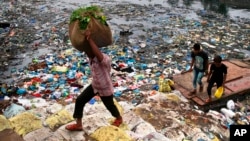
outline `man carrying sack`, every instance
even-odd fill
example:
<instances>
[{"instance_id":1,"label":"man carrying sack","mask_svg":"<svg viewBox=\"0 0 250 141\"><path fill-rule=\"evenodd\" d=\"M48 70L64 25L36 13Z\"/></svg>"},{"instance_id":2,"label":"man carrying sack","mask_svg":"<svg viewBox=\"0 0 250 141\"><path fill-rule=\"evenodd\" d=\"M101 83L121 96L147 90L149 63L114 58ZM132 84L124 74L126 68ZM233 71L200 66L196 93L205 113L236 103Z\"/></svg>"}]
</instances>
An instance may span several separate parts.
<instances>
[{"instance_id":1,"label":"man carrying sack","mask_svg":"<svg viewBox=\"0 0 250 141\"><path fill-rule=\"evenodd\" d=\"M102 17L98 17L99 11L96 7L90 7L83 9L83 12L88 13L88 17L84 19L77 17L78 14L74 15L74 11L72 15L78 18L81 23L82 19L85 22L78 24L74 22L70 31L70 38L74 47L81 51L81 50L85 52L88 58L91 72L92 80L91 84L87 86L81 94L76 98L74 112L72 117L76 119L76 123L70 124L65 127L68 131L83 131L83 125L82 121L83 115L83 111L86 104L94 97L99 96L105 106L110 113L115 118L112 125L119 127L123 122L123 120L120 112L115 104L113 95L114 93L114 89L111 76L110 74L111 70L111 65L112 61L109 56L101 52L100 47L108 45L112 43L111 37L111 33L109 28L104 18ZM84 31L76 30L80 28L85 29Z\"/></svg>"},{"instance_id":2,"label":"man carrying sack","mask_svg":"<svg viewBox=\"0 0 250 141\"><path fill-rule=\"evenodd\" d=\"M112 35L111 30L106 21L106 18L102 12L102 9L97 6L91 6L87 7L82 7L77 9L73 11L70 18L69 29L69 37L73 47L82 52L83 51L91 47L90 46L88 42L85 38L85 33L87 30L91 32L91 37L98 47L104 47L109 45L112 44Z\"/></svg>"}]
</instances>

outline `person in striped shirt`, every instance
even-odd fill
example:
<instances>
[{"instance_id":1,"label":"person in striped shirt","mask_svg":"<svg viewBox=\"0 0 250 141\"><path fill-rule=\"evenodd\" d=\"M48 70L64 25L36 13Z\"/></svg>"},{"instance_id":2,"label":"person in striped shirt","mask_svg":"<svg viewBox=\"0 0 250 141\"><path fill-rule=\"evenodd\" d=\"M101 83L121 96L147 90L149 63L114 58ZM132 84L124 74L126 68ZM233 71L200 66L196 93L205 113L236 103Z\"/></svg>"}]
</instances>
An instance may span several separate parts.
<instances>
[{"instance_id":1,"label":"person in striped shirt","mask_svg":"<svg viewBox=\"0 0 250 141\"><path fill-rule=\"evenodd\" d=\"M112 125L119 127L122 124L123 120L118 109L114 103L113 98L114 89L110 73L111 71L111 62L112 64L111 58L107 55L101 52L100 50L93 40L90 35L90 31L86 31L86 39L89 43L91 47L91 48L84 51L87 55L89 59L89 63L91 71L92 78L92 83L78 96L75 103L75 107L74 111L73 116L76 120L76 124L70 124L65 127L68 130L73 131L77 131L82 130L82 125L83 109L86 103L88 102L94 97L98 95L99 96L106 107L115 119Z\"/></svg>"}]
</instances>

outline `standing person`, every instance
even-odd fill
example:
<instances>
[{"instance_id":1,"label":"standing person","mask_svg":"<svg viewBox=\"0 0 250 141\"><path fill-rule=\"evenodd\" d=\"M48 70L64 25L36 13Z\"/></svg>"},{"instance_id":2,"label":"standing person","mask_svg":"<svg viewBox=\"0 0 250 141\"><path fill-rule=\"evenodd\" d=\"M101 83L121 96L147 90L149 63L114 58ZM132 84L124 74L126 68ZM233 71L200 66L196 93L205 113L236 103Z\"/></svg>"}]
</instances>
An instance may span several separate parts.
<instances>
[{"instance_id":1,"label":"standing person","mask_svg":"<svg viewBox=\"0 0 250 141\"><path fill-rule=\"evenodd\" d=\"M206 102L211 102L212 98L211 97L211 91L214 84L215 82L217 86L218 89L221 86L225 87L224 86L227 76L227 67L226 65L222 63L222 59L221 56L217 55L217 57L216 55L213 61L215 61L211 64L209 72L207 77L208 87L207 86L208 99L206 99Z\"/></svg>"},{"instance_id":2,"label":"standing person","mask_svg":"<svg viewBox=\"0 0 250 141\"><path fill-rule=\"evenodd\" d=\"M83 109L86 103L90 101L94 96L99 95L106 108L109 110L112 115L112 116L116 118L112 125L119 127L122 123L123 121L118 109L114 103L113 98L113 94L114 90L112 80L110 75L111 69L111 60L109 56L101 52L95 43L91 38L90 35L90 31L86 31L86 39L89 43L91 47L90 49L86 49L85 53L86 53L89 59L89 63L93 80L92 79L92 84L89 85L77 98L75 103L75 107L73 115L74 118L76 118L76 124L71 124L64 127L68 130L73 131L77 131L82 130L82 125Z\"/></svg>"},{"instance_id":3,"label":"standing person","mask_svg":"<svg viewBox=\"0 0 250 141\"><path fill-rule=\"evenodd\" d=\"M193 69L193 89L189 95L191 95L196 94L197 88L197 82L200 86L200 87L199 91L202 92L203 90L202 78L203 78L205 72L207 75L208 65L208 57L207 53L202 50L200 46L200 44L196 43L193 47L193 52L192 50L191 55L192 59L190 69L187 71L192 71Z\"/></svg>"}]
</instances>

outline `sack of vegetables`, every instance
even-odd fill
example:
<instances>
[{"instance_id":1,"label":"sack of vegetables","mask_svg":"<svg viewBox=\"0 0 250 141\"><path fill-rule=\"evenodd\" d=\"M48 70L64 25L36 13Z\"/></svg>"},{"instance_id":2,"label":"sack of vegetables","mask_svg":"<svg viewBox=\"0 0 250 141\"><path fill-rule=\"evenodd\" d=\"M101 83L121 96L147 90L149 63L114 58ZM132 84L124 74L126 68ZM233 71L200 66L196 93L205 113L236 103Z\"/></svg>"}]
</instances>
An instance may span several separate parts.
<instances>
[{"instance_id":1,"label":"sack of vegetables","mask_svg":"<svg viewBox=\"0 0 250 141\"><path fill-rule=\"evenodd\" d=\"M91 35L90 35L98 47L103 47L112 44L112 35L111 30L109 26L106 21L106 18L103 13L101 8L97 6L90 6L88 7L81 7L73 11L70 17L69 30L69 38L74 48L75 48L80 51L86 51L86 49L91 48L87 40L86 42L85 35L85 31L88 30L90 31Z\"/></svg>"}]
</instances>

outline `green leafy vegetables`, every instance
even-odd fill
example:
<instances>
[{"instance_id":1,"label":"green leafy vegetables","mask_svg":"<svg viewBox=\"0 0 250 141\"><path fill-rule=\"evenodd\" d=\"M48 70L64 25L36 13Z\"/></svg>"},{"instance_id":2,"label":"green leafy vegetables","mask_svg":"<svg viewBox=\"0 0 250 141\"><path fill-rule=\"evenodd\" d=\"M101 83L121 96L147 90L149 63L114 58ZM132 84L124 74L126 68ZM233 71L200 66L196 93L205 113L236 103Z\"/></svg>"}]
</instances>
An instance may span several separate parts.
<instances>
[{"instance_id":1,"label":"green leafy vegetables","mask_svg":"<svg viewBox=\"0 0 250 141\"><path fill-rule=\"evenodd\" d=\"M71 16L70 17L70 23L71 23L77 20L79 21L79 26L81 30L85 30L87 28L88 24L92 17L96 19L102 24L107 25L106 18L103 14L102 16L102 9L100 7L96 6L91 6L87 7L80 7L72 12Z\"/></svg>"}]
</instances>

